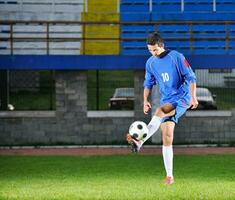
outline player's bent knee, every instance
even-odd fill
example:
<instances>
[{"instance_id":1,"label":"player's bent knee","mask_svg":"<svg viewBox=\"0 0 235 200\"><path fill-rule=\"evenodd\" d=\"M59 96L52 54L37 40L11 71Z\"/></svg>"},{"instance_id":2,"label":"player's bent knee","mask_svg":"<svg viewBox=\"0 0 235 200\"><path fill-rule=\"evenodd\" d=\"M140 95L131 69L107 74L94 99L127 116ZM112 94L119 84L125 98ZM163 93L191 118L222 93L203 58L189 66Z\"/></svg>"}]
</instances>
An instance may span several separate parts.
<instances>
[{"instance_id":1,"label":"player's bent knee","mask_svg":"<svg viewBox=\"0 0 235 200\"><path fill-rule=\"evenodd\" d=\"M174 115L175 114L175 110L173 109L174 110L170 109L170 110L163 107L161 107L157 109L155 113L155 115L162 118L168 116Z\"/></svg>"},{"instance_id":2,"label":"player's bent knee","mask_svg":"<svg viewBox=\"0 0 235 200\"><path fill-rule=\"evenodd\" d=\"M165 113L163 112L162 108L157 108L156 113L155 111L155 115L161 118L165 117Z\"/></svg>"}]
</instances>

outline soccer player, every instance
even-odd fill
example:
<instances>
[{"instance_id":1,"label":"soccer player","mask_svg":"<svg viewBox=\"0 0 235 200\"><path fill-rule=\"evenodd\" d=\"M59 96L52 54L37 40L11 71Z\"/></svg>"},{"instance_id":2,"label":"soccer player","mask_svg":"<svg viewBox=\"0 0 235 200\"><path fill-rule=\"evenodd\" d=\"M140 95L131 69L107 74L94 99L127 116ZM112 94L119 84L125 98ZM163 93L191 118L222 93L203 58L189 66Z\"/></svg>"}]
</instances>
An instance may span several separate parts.
<instances>
[{"instance_id":1,"label":"soccer player","mask_svg":"<svg viewBox=\"0 0 235 200\"><path fill-rule=\"evenodd\" d=\"M177 124L180 117L185 113L188 108L195 109L198 105L196 94L196 77L185 57L180 53L174 50L165 49L163 40L157 32L153 32L148 35L147 40L147 45L148 49L152 55L146 62L144 87L143 98L143 111L146 115L150 111L151 105L149 98L153 85L158 84L160 93L160 107L157 108L151 120L148 125L148 129L149 131L147 137L138 141L129 134L127 134L127 140L131 145L133 152L138 152L145 141L148 140L161 126L162 137L163 143L162 150L164 165L166 172L166 176L163 184L170 185L174 183L173 172L173 149L172 147L175 124Z\"/></svg>"}]
</instances>

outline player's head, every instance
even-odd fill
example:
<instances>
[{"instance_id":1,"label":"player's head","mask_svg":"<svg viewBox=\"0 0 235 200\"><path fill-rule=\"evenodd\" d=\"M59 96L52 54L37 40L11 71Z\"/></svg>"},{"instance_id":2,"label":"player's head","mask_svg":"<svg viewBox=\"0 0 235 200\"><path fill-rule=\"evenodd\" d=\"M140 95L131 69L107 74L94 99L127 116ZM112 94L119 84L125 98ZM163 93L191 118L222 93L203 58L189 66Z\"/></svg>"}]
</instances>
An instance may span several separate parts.
<instances>
[{"instance_id":1,"label":"player's head","mask_svg":"<svg viewBox=\"0 0 235 200\"><path fill-rule=\"evenodd\" d=\"M164 46L164 42L162 37L156 32L153 32L149 34L147 38L147 43L148 49L153 56L158 56L163 52L165 51Z\"/></svg>"}]
</instances>

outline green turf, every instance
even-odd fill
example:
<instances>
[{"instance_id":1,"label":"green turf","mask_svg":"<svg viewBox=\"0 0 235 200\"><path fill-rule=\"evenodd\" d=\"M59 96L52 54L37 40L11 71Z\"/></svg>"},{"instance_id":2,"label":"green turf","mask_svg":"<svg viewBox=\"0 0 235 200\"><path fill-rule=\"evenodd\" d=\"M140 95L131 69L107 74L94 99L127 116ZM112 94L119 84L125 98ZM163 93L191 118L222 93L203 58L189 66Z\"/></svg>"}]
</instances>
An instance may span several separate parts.
<instances>
[{"instance_id":1,"label":"green turf","mask_svg":"<svg viewBox=\"0 0 235 200\"><path fill-rule=\"evenodd\" d=\"M162 185L162 181L164 174L162 159L161 155L117 155L113 156L70 157L62 156L55 157L51 156L26 157L22 156L0 156L0 199L56 199L60 200L69 199L111 200L113 199L124 200L128 199L132 200L159 199L209 199L213 200L218 199L235 199L235 155L207 155L195 156L177 155L174 157L175 179L175 184L167 187Z\"/></svg>"}]
</instances>

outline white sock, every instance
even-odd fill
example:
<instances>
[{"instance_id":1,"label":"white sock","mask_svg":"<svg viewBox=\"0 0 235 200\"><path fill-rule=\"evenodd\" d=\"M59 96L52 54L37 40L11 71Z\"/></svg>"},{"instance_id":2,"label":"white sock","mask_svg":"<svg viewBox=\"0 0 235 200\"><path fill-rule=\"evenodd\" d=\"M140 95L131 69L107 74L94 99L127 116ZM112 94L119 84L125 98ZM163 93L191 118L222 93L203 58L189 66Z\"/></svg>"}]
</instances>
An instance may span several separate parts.
<instances>
[{"instance_id":1,"label":"white sock","mask_svg":"<svg viewBox=\"0 0 235 200\"><path fill-rule=\"evenodd\" d=\"M161 123L161 118L155 115L154 115L151 120L147 126L149 131L147 137L142 140L142 144L150 138L158 129Z\"/></svg>"},{"instance_id":2,"label":"white sock","mask_svg":"<svg viewBox=\"0 0 235 200\"><path fill-rule=\"evenodd\" d=\"M162 149L162 151L164 163L165 168L167 176L173 177L173 149L172 145L168 146L164 146L163 144Z\"/></svg>"}]
</instances>

